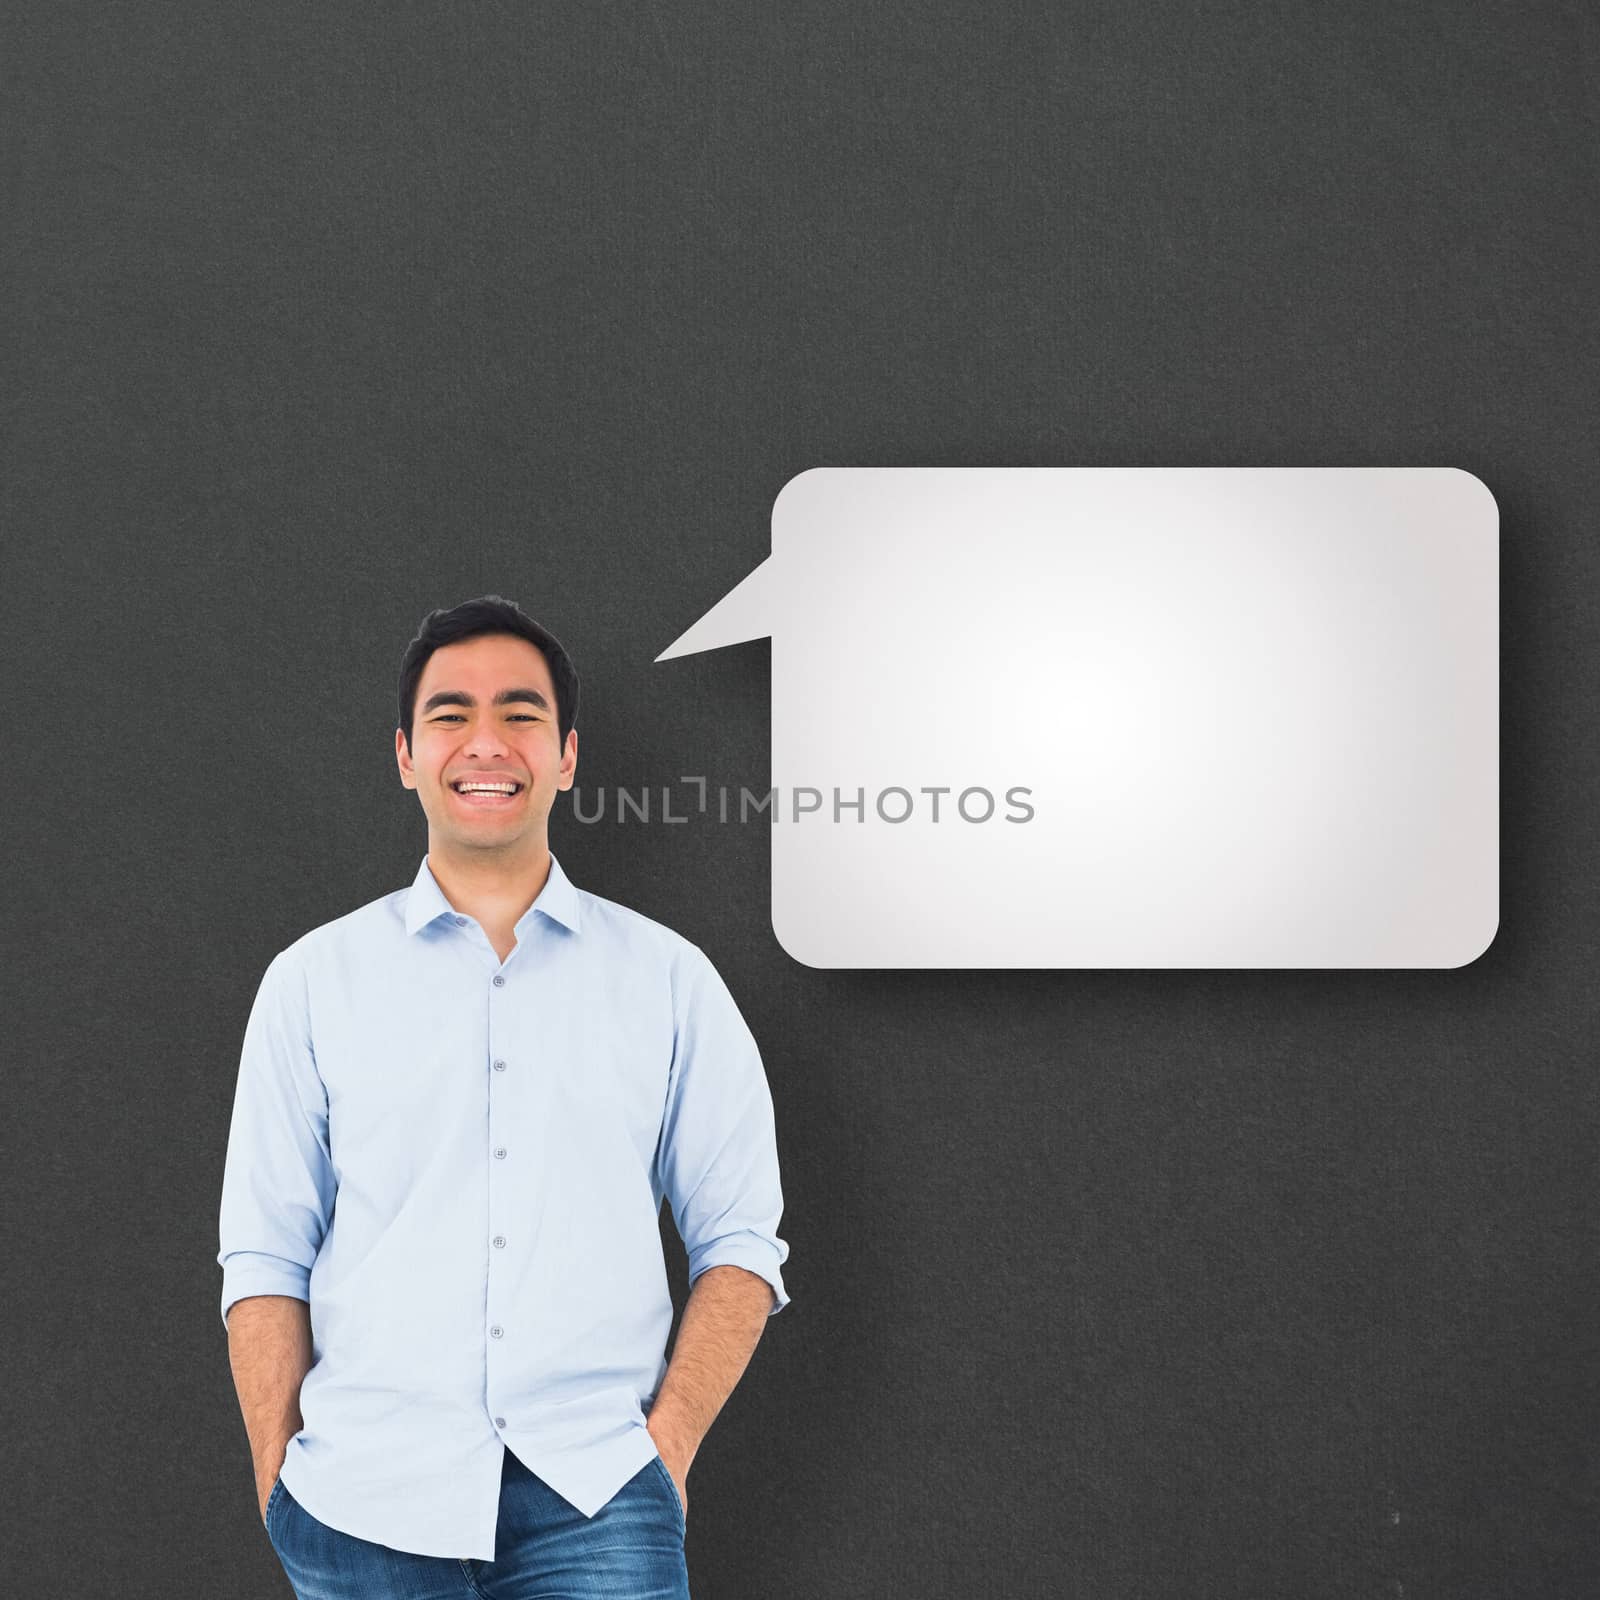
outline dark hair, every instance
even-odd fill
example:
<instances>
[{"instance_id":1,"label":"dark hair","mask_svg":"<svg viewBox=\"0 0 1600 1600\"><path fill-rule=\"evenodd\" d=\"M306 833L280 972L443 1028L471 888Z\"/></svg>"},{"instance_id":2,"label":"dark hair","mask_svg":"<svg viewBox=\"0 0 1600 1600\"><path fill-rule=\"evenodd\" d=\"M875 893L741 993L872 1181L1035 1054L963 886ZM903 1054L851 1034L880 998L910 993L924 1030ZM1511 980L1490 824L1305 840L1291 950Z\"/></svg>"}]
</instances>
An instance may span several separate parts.
<instances>
[{"instance_id":1,"label":"dark hair","mask_svg":"<svg viewBox=\"0 0 1600 1600\"><path fill-rule=\"evenodd\" d=\"M509 634L526 639L544 654L556 694L559 741L563 750L576 720L580 682L572 662L559 641L512 602L492 593L447 609L436 609L424 616L417 635L407 647L402 660L398 689L399 725L411 749L416 692L427 661L439 647L486 634Z\"/></svg>"}]
</instances>

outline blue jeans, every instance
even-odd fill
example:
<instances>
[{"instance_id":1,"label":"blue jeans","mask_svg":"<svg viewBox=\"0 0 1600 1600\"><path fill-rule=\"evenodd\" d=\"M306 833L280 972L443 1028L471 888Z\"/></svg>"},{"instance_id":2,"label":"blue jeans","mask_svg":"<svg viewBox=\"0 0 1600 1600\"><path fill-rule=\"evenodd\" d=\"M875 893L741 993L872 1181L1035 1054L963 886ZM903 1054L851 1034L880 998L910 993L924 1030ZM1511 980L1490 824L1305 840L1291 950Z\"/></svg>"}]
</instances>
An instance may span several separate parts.
<instances>
[{"instance_id":1,"label":"blue jeans","mask_svg":"<svg viewBox=\"0 0 1600 1600\"><path fill-rule=\"evenodd\" d=\"M266 1507L266 1531L299 1600L690 1600L684 1548L685 1523L676 1488L661 1458L654 1458L590 1519L574 1508L507 1450L503 1462L494 1560L432 1556L396 1550L328 1527L297 1502L279 1478Z\"/></svg>"}]
</instances>

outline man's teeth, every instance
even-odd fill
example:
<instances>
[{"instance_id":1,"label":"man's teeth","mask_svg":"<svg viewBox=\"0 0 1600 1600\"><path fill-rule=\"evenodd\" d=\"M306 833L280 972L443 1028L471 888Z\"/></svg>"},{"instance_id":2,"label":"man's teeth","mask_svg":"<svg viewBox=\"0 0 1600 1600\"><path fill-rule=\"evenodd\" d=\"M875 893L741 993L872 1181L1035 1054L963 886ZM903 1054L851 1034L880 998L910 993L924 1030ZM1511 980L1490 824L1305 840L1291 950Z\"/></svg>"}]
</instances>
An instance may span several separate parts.
<instances>
[{"instance_id":1,"label":"man's teeth","mask_svg":"<svg viewBox=\"0 0 1600 1600\"><path fill-rule=\"evenodd\" d=\"M493 785L459 784L455 787L459 793L480 793L504 795L510 795L516 792L516 785Z\"/></svg>"}]
</instances>

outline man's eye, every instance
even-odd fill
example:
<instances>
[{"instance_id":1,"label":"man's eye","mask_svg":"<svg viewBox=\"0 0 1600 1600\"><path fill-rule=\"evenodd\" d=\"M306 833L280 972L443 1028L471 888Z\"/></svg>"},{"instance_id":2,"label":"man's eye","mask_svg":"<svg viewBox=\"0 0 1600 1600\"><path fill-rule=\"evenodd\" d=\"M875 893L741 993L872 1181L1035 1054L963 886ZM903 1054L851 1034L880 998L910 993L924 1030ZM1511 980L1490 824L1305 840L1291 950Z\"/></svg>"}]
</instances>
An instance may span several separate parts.
<instances>
[{"instance_id":1,"label":"man's eye","mask_svg":"<svg viewBox=\"0 0 1600 1600\"><path fill-rule=\"evenodd\" d=\"M436 722L451 720L465 720L458 714L444 714L430 719ZM540 720L535 714L513 714L511 720Z\"/></svg>"}]
</instances>

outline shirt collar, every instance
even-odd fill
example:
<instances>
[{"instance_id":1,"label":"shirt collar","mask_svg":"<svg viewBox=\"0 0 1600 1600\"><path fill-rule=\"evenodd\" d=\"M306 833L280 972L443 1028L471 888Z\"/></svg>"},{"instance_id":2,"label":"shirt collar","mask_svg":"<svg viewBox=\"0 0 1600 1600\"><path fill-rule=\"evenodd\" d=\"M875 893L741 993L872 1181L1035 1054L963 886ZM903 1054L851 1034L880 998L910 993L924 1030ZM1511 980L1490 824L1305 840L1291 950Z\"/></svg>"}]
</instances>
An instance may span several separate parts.
<instances>
[{"instance_id":1,"label":"shirt collar","mask_svg":"<svg viewBox=\"0 0 1600 1600\"><path fill-rule=\"evenodd\" d=\"M535 912L541 912L576 933L580 926L578 891L567 877L556 857L551 853L549 873L544 887L516 925L519 930ZM406 895L405 926L408 935L414 934L441 916L455 913L455 909L444 895L429 867L425 853L413 883Z\"/></svg>"}]
</instances>

